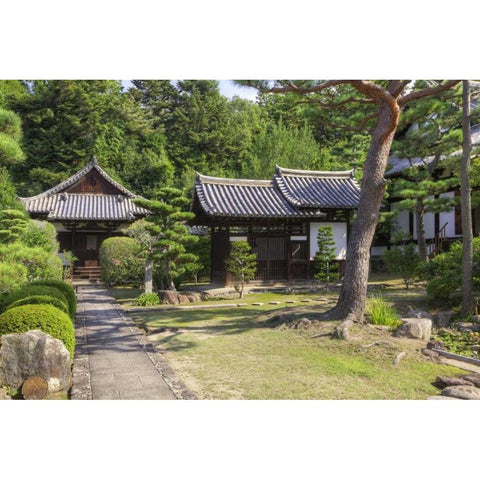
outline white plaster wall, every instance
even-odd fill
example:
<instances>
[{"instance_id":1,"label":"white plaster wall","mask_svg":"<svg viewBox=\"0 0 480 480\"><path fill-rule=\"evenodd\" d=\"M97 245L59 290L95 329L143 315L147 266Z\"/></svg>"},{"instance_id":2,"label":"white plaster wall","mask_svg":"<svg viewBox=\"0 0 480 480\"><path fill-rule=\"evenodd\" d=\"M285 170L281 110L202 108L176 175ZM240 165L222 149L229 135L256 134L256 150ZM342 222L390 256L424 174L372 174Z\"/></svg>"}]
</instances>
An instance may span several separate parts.
<instances>
[{"instance_id":1,"label":"white plaster wall","mask_svg":"<svg viewBox=\"0 0 480 480\"><path fill-rule=\"evenodd\" d=\"M448 222L446 229L446 233L447 237L459 237L455 233L455 211L453 207L450 211L446 212L441 212L439 215L439 228L441 228ZM454 197L454 192L446 192L448 193L441 194L440 197Z\"/></svg>"},{"instance_id":2,"label":"white plaster wall","mask_svg":"<svg viewBox=\"0 0 480 480\"><path fill-rule=\"evenodd\" d=\"M385 246L372 246L371 249L371 256L382 256L387 249L387 247Z\"/></svg>"},{"instance_id":3,"label":"white plaster wall","mask_svg":"<svg viewBox=\"0 0 480 480\"><path fill-rule=\"evenodd\" d=\"M312 222L310 225L310 255L312 260L318 250L317 239L318 230L320 226L331 226L333 231L333 235L336 247L336 260L343 260L346 258L347 238L347 224L344 222L339 223L331 222Z\"/></svg>"},{"instance_id":4,"label":"white plaster wall","mask_svg":"<svg viewBox=\"0 0 480 480\"><path fill-rule=\"evenodd\" d=\"M249 239L245 236L230 236L230 242L241 241L246 241Z\"/></svg>"},{"instance_id":5,"label":"white plaster wall","mask_svg":"<svg viewBox=\"0 0 480 480\"><path fill-rule=\"evenodd\" d=\"M396 216L395 215L395 220L400 230L405 233L409 234L409 212L405 210L398 212ZM395 202L391 204L391 211L394 211L398 202Z\"/></svg>"}]
</instances>

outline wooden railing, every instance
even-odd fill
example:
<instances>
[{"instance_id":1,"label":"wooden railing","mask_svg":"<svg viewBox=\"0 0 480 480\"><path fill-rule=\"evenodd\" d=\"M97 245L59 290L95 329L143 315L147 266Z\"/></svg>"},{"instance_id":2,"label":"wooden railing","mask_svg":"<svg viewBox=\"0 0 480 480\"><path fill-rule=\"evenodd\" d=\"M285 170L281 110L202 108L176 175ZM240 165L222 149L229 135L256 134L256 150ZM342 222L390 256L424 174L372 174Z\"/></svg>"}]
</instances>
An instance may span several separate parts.
<instances>
[{"instance_id":1,"label":"wooden railing","mask_svg":"<svg viewBox=\"0 0 480 480\"><path fill-rule=\"evenodd\" d=\"M446 233L446 228L449 222L446 222L440 229L436 234L432 240L427 244L427 251L429 258L432 258L442 251L443 251L446 245L447 236Z\"/></svg>"}]
</instances>

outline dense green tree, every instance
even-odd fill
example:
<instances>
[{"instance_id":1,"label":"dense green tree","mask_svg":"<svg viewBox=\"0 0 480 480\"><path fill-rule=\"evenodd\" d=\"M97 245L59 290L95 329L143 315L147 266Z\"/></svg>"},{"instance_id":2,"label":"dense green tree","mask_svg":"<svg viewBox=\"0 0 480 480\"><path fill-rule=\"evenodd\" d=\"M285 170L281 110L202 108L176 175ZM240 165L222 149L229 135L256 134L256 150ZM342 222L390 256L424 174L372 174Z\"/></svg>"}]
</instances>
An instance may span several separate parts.
<instances>
[{"instance_id":1,"label":"dense green tree","mask_svg":"<svg viewBox=\"0 0 480 480\"><path fill-rule=\"evenodd\" d=\"M247 158L242 167L241 176L251 178L264 178L273 174L275 165L292 168L322 170L332 167L326 160L322 153L309 128L305 126L300 128L294 126L288 127L280 122L261 132L254 140Z\"/></svg>"},{"instance_id":2,"label":"dense green tree","mask_svg":"<svg viewBox=\"0 0 480 480\"><path fill-rule=\"evenodd\" d=\"M338 263L335 262L336 254L335 242L333 235L333 230L331 226L321 226L318 231L317 240L318 249L314 257L316 270L315 279L326 284L326 291L328 292L330 282L339 278L338 267Z\"/></svg>"},{"instance_id":3,"label":"dense green tree","mask_svg":"<svg viewBox=\"0 0 480 480\"><path fill-rule=\"evenodd\" d=\"M190 234L185 222L194 218L194 213L182 211L190 202L183 194L181 190L169 187L164 187L157 192L155 201L138 198L134 200L136 204L153 212L145 219L148 224L149 233L157 239L153 244L153 252L149 255L154 261L163 264L165 273L167 290L176 290L174 280L197 264L197 256L187 252L187 246L198 241L198 237Z\"/></svg>"},{"instance_id":4,"label":"dense green tree","mask_svg":"<svg viewBox=\"0 0 480 480\"><path fill-rule=\"evenodd\" d=\"M112 81L34 81L31 85L31 93L11 100L10 105L22 118L24 130L24 149L28 159L23 165L12 170L21 194L35 194L64 179L86 163L94 155L100 160L101 165L118 177L127 186L136 186L139 194L144 193L142 180L147 180L146 191L165 184L163 174L172 176L165 153L164 142L138 101L132 95L123 92L120 82ZM151 175L152 168L159 177Z\"/></svg>"}]
</instances>

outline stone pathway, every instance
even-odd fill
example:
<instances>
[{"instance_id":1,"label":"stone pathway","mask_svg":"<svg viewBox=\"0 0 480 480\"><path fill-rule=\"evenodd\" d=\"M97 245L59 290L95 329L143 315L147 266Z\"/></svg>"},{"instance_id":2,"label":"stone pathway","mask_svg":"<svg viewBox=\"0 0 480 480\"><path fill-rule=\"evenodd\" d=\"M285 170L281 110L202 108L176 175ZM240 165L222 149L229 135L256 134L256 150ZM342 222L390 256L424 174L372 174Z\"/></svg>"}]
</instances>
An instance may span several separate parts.
<instances>
[{"instance_id":1,"label":"stone pathway","mask_svg":"<svg viewBox=\"0 0 480 480\"><path fill-rule=\"evenodd\" d=\"M165 360L148 341L146 337L123 312L116 308L115 301L104 287L98 285L78 286L77 297L78 307L75 325L77 343L73 371L73 384L71 394L71 399L158 399L195 398L178 378Z\"/></svg>"}]
</instances>

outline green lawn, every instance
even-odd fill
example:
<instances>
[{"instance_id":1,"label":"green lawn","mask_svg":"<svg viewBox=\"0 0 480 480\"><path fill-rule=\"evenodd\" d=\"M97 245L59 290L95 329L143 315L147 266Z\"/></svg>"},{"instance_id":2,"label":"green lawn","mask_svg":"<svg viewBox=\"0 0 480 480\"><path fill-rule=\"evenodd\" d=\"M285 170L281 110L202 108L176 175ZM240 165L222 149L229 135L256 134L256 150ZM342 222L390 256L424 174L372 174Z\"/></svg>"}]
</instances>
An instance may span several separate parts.
<instances>
[{"instance_id":1,"label":"green lawn","mask_svg":"<svg viewBox=\"0 0 480 480\"><path fill-rule=\"evenodd\" d=\"M139 325L160 331L149 335L150 340L159 347L178 374L200 398L217 399L422 399L439 392L431 384L437 375L460 374L460 370L426 361L419 351L425 342L393 338L389 331L381 327L354 327L352 341L331 340L329 334L335 326L335 322L318 322L314 328L299 330L281 328L269 321L275 310L292 313L296 318L305 317L311 318L335 303L337 292L327 294L311 293L301 294L261 293L247 295L243 301L249 305L244 307L203 310L171 310L136 313L131 315ZM381 290L386 299L391 297L395 304L410 305L421 304L424 299L421 291L407 291L394 281L390 281L388 287ZM112 292L126 303L136 296L136 292L117 289ZM398 367L393 365L393 359L401 350L408 354ZM369 345L379 340L387 340L390 344ZM287 307L286 300L296 300L292 307ZM301 303L304 298L315 299L310 303ZM280 305L269 305L269 301L280 301ZM262 306L251 306L255 302L263 302Z\"/></svg>"}]
</instances>

